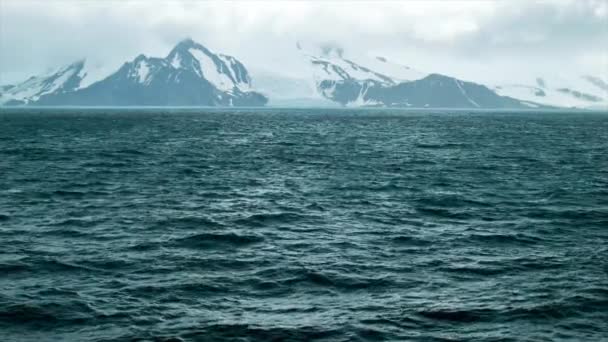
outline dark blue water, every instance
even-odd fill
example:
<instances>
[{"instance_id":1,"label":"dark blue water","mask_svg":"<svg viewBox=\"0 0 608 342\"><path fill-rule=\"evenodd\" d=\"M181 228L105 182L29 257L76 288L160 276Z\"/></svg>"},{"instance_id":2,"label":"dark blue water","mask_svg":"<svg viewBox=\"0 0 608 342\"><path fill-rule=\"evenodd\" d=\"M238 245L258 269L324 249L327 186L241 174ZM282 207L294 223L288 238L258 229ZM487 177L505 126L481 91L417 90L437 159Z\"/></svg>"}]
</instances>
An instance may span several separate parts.
<instances>
[{"instance_id":1,"label":"dark blue water","mask_svg":"<svg viewBox=\"0 0 608 342\"><path fill-rule=\"evenodd\" d=\"M596 341L608 339L608 117L607 113L431 113L372 110L173 110L3 110L0 114L0 335L1 341L217 341L367 341L392 340L550 341L569 340Z\"/></svg>"}]
</instances>

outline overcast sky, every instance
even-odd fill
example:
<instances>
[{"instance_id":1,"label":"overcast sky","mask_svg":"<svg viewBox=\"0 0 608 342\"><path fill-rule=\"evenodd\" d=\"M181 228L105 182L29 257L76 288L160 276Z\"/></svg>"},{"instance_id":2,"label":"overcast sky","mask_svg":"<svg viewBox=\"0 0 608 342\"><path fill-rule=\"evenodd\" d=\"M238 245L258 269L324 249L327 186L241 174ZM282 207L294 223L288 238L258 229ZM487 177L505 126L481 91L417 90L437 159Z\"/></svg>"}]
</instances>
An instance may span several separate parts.
<instances>
[{"instance_id":1,"label":"overcast sky","mask_svg":"<svg viewBox=\"0 0 608 342\"><path fill-rule=\"evenodd\" d=\"M522 73L572 72L608 76L608 0L502 1L404 1L383 2L343 1L328 2L282 1L214 2L163 0L118 1L70 0L0 0L0 83L10 83L82 58L99 63L119 65L141 53L164 57L179 40L190 37L213 50L234 55L252 69L275 69L283 73L298 75L299 70L295 45L298 40L312 44L333 44L343 47L346 55L370 54L381 55L424 71L445 73L470 79L482 76L500 78Z\"/></svg>"}]
</instances>

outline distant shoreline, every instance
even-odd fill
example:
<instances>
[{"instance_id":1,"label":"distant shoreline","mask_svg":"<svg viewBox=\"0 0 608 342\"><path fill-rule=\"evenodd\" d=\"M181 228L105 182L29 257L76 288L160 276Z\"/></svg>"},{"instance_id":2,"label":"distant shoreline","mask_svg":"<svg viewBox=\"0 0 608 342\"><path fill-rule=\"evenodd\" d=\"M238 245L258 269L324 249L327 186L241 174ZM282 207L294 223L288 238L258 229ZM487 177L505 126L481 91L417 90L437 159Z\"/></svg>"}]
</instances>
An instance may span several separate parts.
<instances>
[{"instance_id":1,"label":"distant shoreline","mask_svg":"<svg viewBox=\"0 0 608 342\"><path fill-rule=\"evenodd\" d=\"M40 110L59 110L63 109L72 110L199 110L222 111L265 111L288 110L321 110L344 111L386 111L409 112L431 112L435 113L439 111L485 113L483 112L514 113L608 113L608 108L594 108L590 109L584 108L532 108L528 109L518 108L447 108L438 107L436 108L420 107L341 107L337 106L317 107L313 106L307 107L274 106L252 107L201 106L0 106L0 111L17 111Z\"/></svg>"}]
</instances>

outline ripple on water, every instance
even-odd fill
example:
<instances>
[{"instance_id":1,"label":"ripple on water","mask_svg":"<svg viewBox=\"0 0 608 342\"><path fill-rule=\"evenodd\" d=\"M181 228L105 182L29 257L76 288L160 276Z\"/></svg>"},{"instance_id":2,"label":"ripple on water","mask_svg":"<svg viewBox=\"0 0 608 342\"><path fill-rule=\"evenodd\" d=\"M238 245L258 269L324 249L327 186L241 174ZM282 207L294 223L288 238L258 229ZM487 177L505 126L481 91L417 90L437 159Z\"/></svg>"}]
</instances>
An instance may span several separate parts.
<instances>
[{"instance_id":1,"label":"ripple on water","mask_svg":"<svg viewBox=\"0 0 608 342\"><path fill-rule=\"evenodd\" d=\"M357 110L123 109L25 109L3 110L0 114L0 328L3 341L421 341L567 341L601 341L608 335L607 222L608 148L608 116L590 113L423 113L376 109Z\"/></svg>"},{"instance_id":2,"label":"ripple on water","mask_svg":"<svg viewBox=\"0 0 608 342\"><path fill-rule=\"evenodd\" d=\"M263 237L252 235L241 235L233 233L201 233L173 240L173 245L188 248L216 248L220 249L228 247L242 247L262 242L264 241Z\"/></svg>"}]
</instances>

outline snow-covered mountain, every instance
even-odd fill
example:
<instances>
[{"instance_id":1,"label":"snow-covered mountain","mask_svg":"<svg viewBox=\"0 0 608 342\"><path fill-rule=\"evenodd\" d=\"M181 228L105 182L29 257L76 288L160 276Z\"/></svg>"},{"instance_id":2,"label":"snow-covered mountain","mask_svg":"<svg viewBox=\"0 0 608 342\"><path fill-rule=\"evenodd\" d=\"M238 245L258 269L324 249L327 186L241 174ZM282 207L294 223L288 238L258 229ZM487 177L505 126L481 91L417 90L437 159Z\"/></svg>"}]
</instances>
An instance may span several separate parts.
<instances>
[{"instance_id":1,"label":"snow-covered mountain","mask_svg":"<svg viewBox=\"0 0 608 342\"><path fill-rule=\"evenodd\" d=\"M267 98L253 89L251 77L243 64L234 57L215 53L189 38L178 43L165 58L149 57L140 54L134 60L125 63L117 70L109 74L100 73L99 70L87 66L85 61L76 62L49 75L31 78L20 84L13 86L6 86L1 89L0 104L11 105L27 104L40 105L126 105L144 105L165 106L169 105L192 106L258 106L266 104Z\"/></svg>"},{"instance_id":2,"label":"snow-covered mountain","mask_svg":"<svg viewBox=\"0 0 608 342\"><path fill-rule=\"evenodd\" d=\"M269 104L275 106L350 106L482 108L532 108L545 107L608 108L608 79L592 75L578 76L565 76L563 72L543 76L509 75L514 81L485 80L481 82L471 82L440 74L424 72L381 56L346 56L342 50L334 46L304 47L299 41L293 51L295 63L286 74L280 65L265 65L251 73L241 62L234 57L214 52L191 39L185 39L177 44L165 57L152 57L140 55L120 66L104 67L81 60L42 76L35 76L15 85L0 86L0 105L12 105L151 106L259 106Z\"/></svg>"},{"instance_id":3,"label":"snow-covered mountain","mask_svg":"<svg viewBox=\"0 0 608 342\"><path fill-rule=\"evenodd\" d=\"M608 108L608 80L590 75L567 77L560 73L553 75L538 77L512 77L515 81L496 82L487 80L472 82L440 74L424 72L407 65L396 63L383 56L348 56L339 48L325 45L307 46L299 42L295 45L300 54L308 63L313 86L319 96L345 106L451 107L478 108L536 108L540 107L585 108Z\"/></svg>"},{"instance_id":4,"label":"snow-covered mountain","mask_svg":"<svg viewBox=\"0 0 608 342\"><path fill-rule=\"evenodd\" d=\"M312 75L318 92L326 98L346 106L424 107L491 108L524 108L537 105L505 96L501 96L485 86L438 74L429 74L419 71L407 66L394 63L383 57L351 59L345 57L342 51L338 49L326 48L318 55L305 51L299 43L297 48L302 51L304 58L308 59L312 68Z\"/></svg>"}]
</instances>

